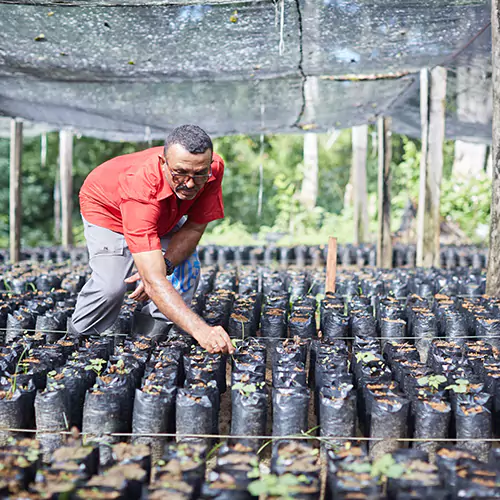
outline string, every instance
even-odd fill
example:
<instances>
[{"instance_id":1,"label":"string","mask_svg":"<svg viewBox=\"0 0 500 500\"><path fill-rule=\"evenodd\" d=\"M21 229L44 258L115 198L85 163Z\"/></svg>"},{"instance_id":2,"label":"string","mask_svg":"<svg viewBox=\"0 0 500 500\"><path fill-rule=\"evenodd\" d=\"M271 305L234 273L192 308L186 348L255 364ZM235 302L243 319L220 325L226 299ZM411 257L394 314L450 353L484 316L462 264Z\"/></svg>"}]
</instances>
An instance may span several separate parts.
<instances>
[{"instance_id":1,"label":"string","mask_svg":"<svg viewBox=\"0 0 500 500\"><path fill-rule=\"evenodd\" d=\"M417 442L499 442L499 438L446 438L442 437L426 438L386 437L344 436L312 436L305 433L302 435L285 435L275 436L271 435L221 434L168 433L129 433L125 432L115 433L105 433L99 434L82 432L77 434L80 436L107 437L141 437L211 439L245 439L268 440L315 440L322 441L327 440L375 442L380 441ZM0 428L0 433L7 432L48 434L75 435L70 431L65 431L7 428Z\"/></svg>"}]
</instances>

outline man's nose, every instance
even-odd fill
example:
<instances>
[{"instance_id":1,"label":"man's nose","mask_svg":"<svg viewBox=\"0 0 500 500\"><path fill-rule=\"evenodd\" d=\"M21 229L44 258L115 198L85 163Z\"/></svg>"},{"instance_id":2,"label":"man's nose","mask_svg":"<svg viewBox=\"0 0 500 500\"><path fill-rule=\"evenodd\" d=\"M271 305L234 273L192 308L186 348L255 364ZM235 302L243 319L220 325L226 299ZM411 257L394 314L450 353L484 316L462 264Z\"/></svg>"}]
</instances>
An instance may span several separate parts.
<instances>
[{"instance_id":1,"label":"man's nose","mask_svg":"<svg viewBox=\"0 0 500 500\"><path fill-rule=\"evenodd\" d=\"M194 181L192 177L189 177L186 183L185 184L188 189L192 189L196 186L195 185Z\"/></svg>"}]
</instances>

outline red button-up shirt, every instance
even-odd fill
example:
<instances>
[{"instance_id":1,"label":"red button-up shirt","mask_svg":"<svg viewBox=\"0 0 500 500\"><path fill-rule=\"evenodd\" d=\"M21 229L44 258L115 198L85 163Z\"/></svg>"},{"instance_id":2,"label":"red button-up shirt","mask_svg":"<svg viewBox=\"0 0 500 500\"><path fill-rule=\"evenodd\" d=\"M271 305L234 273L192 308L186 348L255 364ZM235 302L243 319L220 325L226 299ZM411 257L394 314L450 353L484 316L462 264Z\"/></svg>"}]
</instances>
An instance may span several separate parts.
<instances>
[{"instance_id":1,"label":"red button-up shirt","mask_svg":"<svg viewBox=\"0 0 500 500\"><path fill-rule=\"evenodd\" d=\"M92 224L123 234L131 252L136 253L161 249L160 237L170 232L183 216L187 215L189 220L199 224L204 224L224 217L224 212L221 186L224 169L223 160L214 152L212 166L212 176L193 200L179 200L167 182L159 162L159 157L163 151L163 147L155 147L143 151L114 158L95 168L87 177L80 191L80 207L83 217Z\"/></svg>"}]
</instances>

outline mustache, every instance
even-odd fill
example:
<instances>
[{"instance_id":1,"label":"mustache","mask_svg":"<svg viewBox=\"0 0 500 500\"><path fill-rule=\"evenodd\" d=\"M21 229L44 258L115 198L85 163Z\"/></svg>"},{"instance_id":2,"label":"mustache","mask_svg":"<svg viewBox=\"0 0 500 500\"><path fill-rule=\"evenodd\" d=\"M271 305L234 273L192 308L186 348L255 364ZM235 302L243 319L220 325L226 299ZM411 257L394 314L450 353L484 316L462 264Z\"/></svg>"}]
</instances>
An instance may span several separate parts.
<instances>
[{"instance_id":1,"label":"mustache","mask_svg":"<svg viewBox=\"0 0 500 500\"><path fill-rule=\"evenodd\" d=\"M182 191L191 192L195 191L195 188L189 188L185 185L180 185L182 186L177 187L176 191Z\"/></svg>"}]
</instances>

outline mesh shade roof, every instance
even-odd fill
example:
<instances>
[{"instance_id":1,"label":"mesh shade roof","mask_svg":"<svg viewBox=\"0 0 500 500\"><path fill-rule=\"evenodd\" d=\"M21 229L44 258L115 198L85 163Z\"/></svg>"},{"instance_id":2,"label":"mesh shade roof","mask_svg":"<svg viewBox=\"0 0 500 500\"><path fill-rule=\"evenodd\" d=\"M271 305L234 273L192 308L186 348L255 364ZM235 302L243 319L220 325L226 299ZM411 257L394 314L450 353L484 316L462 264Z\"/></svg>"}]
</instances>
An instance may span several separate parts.
<instances>
[{"instance_id":1,"label":"mesh shade roof","mask_svg":"<svg viewBox=\"0 0 500 500\"><path fill-rule=\"evenodd\" d=\"M418 70L444 63L450 68L447 135L485 142L490 140L491 115L459 112L457 93L464 95L463 80L483 82L471 86L488 111L491 107L491 47L488 30L472 41L489 23L489 1L437 0L267 0L248 2L214 1L202 4L196 2L112 0L0 2L0 115L21 117L57 127L74 126L80 133L116 140L139 140L164 137L165 132L182 123L196 122L213 135L244 133L298 132L304 129L321 131L372 122L378 114L392 114L396 129L414 136L420 135Z\"/></svg>"}]
</instances>

